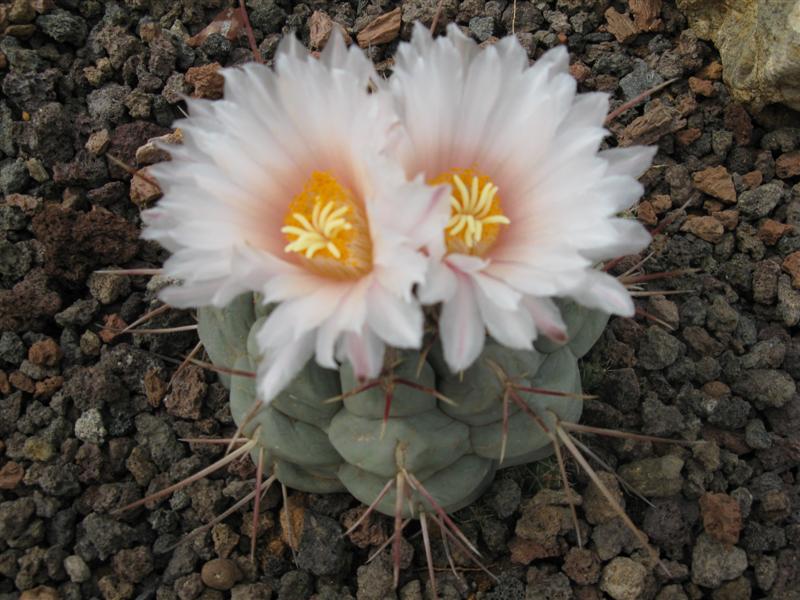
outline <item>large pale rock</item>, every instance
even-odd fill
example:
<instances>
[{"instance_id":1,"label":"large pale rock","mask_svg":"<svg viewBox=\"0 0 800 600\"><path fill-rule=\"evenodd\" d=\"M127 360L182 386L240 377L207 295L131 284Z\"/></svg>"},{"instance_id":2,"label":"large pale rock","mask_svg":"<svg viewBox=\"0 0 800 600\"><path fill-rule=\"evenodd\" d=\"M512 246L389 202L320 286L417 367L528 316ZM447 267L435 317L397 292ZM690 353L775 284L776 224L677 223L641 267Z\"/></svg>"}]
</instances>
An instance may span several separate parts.
<instances>
[{"instance_id":1,"label":"large pale rock","mask_svg":"<svg viewBox=\"0 0 800 600\"><path fill-rule=\"evenodd\" d=\"M723 77L736 100L749 104L755 111L770 103L781 102L796 110L800 110L800 0L677 0L678 8L688 16L690 26L700 38L713 41L720 53L723 65Z\"/></svg>"}]
</instances>

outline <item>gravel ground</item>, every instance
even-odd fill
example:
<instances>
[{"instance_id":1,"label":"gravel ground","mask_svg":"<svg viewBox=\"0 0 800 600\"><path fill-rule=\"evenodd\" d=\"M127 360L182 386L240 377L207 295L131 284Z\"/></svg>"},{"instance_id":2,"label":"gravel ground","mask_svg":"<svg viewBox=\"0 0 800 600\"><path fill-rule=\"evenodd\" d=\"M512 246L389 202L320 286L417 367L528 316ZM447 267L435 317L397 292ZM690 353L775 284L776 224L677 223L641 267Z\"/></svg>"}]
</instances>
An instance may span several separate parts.
<instances>
[{"instance_id":1,"label":"gravel ground","mask_svg":"<svg viewBox=\"0 0 800 600\"><path fill-rule=\"evenodd\" d=\"M243 32L200 33L228 4L222 0L13 0L0 11L0 223L0 599L259 598L391 598L391 567L384 553L369 565L366 558L388 537L389 519L375 517L348 539L340 536L360 511L348 495L316 496L291 492L288 513L275 489L264 502L255 563L249 559L252 507L178 546L184 534L212 519L249 491L255 469L242 462L160 502L117 517L112 510L194 472L222 454L219 447L182 443L179 438L230 435L233 429L224 388L200 368L188 367L164 394L178 358L197 343L193 331L165 336L113 334L152 308L157 284L143 277L92 274L99 267L158 267L165 254L139 239L139 210L158 195L144 180L132 178L111 156L137 168L163 159L146 141L170 132L184 93L213 98L221 94L216 68L252 60ZM477 541L497 584L456 554L463 578L438 570L440 595L447 598L625 600L800 598L800 403L795 382L800 375L800 337L792 337L800 318L800 115L775 106L755 116L728 98L715 49L697 39L671 1L619 21L628 3L605 0L543 0L528 2L445 0L441 23L456 22L482 43L514 30L533 58L555 44L567 43L581 89L609 91L615 106L666 80L677 79L652 100L623 113L611 126L610 144L654 143L661 149L645 178L647 192L637 214L648 226L673 218L655 242L648 272L696 268L695 273L648 285L649 289L684 290L682 294L641 298L640 307L654 319L615 319L582 366L586 390L599 396L586 404L584 423L704 442L691 448L586 437L585 441L649 500L620 492L619 497L669 567L669 575L649 565L647 555L583 473L569 469L582 502L579 512L585 547L578 547L553 461L505 471L481 501L455 515L469 537ZM283 31L296 30L310 48L320 48L340 23L354 40L375 40L375 19L399 5L388 0L295 3L283 0L248 0L256 41L268 61ZM399 598L422 598L429 592L419 535L405 545ZM401 1L399 38L407 38L413 20L431 23L436 0ZM396 27L366 50L381 70L388 72L397 37ZM152 320L151 328L193 324L191 313L170 312ZM441 546L434 547L436 565L447 565Z\"/></svg>"}]
</instances>

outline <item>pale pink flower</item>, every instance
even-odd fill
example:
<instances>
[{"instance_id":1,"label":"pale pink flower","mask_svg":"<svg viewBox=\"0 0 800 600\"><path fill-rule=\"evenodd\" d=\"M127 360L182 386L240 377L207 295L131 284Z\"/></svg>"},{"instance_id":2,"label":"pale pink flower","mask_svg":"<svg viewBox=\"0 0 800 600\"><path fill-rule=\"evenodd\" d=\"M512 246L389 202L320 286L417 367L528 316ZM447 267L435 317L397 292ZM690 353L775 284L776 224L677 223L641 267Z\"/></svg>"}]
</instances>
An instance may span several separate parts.
<instances>
[{"instance_id":1,"label":"pale pink flower","mask_svg":"<svg viewBox=\"0 0 800 600\"><path fill-rule=\"evenodd\" d=\"M258 292L275 307L256 337L264 356L259 366L258 393L268 403L298 372L313 355L321 366L336 368L338 360L350 360L358 377L374 377L382 369L385 345L414 349L422 344L423 314L412 289L424 279L427 259L419 249L437 236L447 219L446 194L419 179L409 182L401 167L381 154L398 122L385 92L368 93L369 82L378 80L369 61L357 47L347 50L339 36L333 36L319 60L310 56L292 36L281 41L272 69L256 64L221 71L226 81L223 101L189 100L189 117L179 123L184 135L184 146L169 149L173 160L157 165L152 171L165 193L156 207L143 213L145 238L157 240L173 253L164 266L165 274L182 282L163 291L162 300L180 307L224 306L242 292Z\"/></svg>"},{"instance_id":2,"label":"pale pink flower","mask_svg":"<svg viewBox=\"0 0 800 600\"><path fill-rule=\"evenodd\" d=\"M526 53L513 35L481 50L452 24L446 36L434 40L426 29L417 24L410 43L400 44L390 85L406 136L396 153L410 176L422 174L429 183L451 185L451 218L437 242L429 247L432 260L428 277L418 293L424 303L442 302L439 325L446 360L454 372L468 367L483 348L486 331L500 343L515 348L530 348L539 331L556 340L565 338L565 327L553 298L562 296L609 313L631 316L635 310L630 295L616 279L594 268L599 261L639 251L649 243L650 235L637 221L615 216L638 200L644 189L635 179L649 167L655 148L635 147L599 151L609 102L606 93L576 94L576 82L568 71L568 53L563 46L550 50L530 67Z\"/></svg>"}]
</instances>

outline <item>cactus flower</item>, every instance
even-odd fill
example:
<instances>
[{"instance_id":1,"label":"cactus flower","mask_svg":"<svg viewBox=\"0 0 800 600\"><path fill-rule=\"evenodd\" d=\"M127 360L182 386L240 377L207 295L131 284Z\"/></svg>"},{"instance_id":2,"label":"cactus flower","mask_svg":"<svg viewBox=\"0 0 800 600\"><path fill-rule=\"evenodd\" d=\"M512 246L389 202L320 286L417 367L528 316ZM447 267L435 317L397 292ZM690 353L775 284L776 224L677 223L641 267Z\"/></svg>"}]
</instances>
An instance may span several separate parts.
<instances>
[{"instance_id":1,"label":"cactus flower","mask_svg":"<svg viewBox=\"0 0 800 600\"><path fill-rule=\"evenodd\" d=\"M487 333L510 348L528 349L539 332L557 341L565 338L565 325L552 298L561 296L615 315L633 316L634 306L628 291L613 277L595 268L597 262L642 250L651 238L639 222L615 216L635 203L644 191L637 179L649 166L656 149L647 147L618 148L600 151L608 105L606 93L576 94L576 80L569 74L567 49L558 46L529 66L527 55L513 35L481 50L452 24L446 36L434 40L426 29L417 23L410 43L402 43L397 52L395 70L389 84L405 133L396 153L410 177L422 174L430 184L443 184L450 187L450 219L429 249L432 259L429 274L418 295L424 303L442 303L439 326L446 361L453 372L467 368L480 353Z\"/></svg>"},{"instance_id":2,"label":"cactus flower","mask_svg":"<svg viewBox=\"0 0 800 600\"><path fill-rule=\"evenodd\" d=\"M377 78L371 64L358 47L347 50L339 36L333 36L319 60L312 58L291 35L281 42L272 69L256 64L221 70L226 82L223 101L188 100L189 116L180 122L185 144L169 150L173 159L151 169L165 194L156 207L143 213L144 237L158 241L173 253L164 266L164 274L181 282L162 291L162 300L177 307L224 306L243 292L257 292L274 308L256 337L264 358L259 365L258 392L261 400L268 403L314 355L321 366L338 368L337 360L349 359L358 377L375 377L382 366L385 345L402 348L420 347L424 316L412 289L424 279L427 259L420 249L437 236L448 219L446 188L429 186L420 178L410 182L400 166L381 154L398 124L386 92L368 93L368 85Z\"/></svg>"}]
</instances>

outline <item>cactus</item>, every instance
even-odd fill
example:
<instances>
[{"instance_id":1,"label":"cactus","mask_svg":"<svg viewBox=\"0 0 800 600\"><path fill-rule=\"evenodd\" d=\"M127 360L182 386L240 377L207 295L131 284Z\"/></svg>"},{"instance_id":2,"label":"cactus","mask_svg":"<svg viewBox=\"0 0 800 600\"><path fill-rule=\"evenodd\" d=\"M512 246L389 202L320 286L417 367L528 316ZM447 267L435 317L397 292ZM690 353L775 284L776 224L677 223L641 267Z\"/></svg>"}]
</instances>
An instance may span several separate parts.
<instances>
[{"instance_id":1,"label":"cactus","mask_svg":"<svg viewBox=\"0 0 800 600\"><path fill-rule=\"evenodd\" d=\"M396 488L387 487L400 473L410 477L412 502L402 502L402 518L417 516L410 508L451 513L475 501L492 482L498 469L540 460L554 452L550 433L531 419L532 414L551 427L556 418L567 423L579 420L582 408L578 360L589 351L606 325L608 315L567 302L559 302L568 331L568 342L562 346L540 337L531 351L512 350L489 341L479 359L463 373L451 374L444 363L438 344L430 343L425 352L397 351L389 355L384 376L373 382L358 382L346 363L338 371L322 368L311 359L297 378L267 407L256 399L255 380L241 373L254 371L260 358L254 336L269 312L254 294L244 294L222 309L204 307L198 311L198 332L211 361L224 372L220 377L230 391L231 415L247 436L258 441L251 451L256 463L260 453L265 457L265 468L287 487L314 493L346 492L383 513L397 516ZM516 401L509 400L507 382L513 382Z\"/></svg>"}]
</instances>

